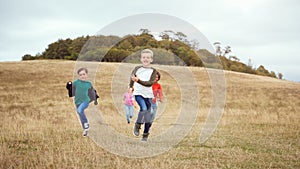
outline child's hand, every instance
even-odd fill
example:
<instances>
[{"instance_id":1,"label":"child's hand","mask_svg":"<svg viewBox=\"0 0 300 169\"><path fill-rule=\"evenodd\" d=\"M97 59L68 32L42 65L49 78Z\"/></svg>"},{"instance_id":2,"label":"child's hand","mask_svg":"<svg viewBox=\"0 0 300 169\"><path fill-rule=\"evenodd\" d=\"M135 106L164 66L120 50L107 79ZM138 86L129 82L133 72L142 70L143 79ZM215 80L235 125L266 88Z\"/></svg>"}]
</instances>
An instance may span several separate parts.
<instances>
[{"instance_id":1,"label":"child's hand","mask_svg":"<svg viewBox=\"0 0 300 169\"><path fill-rule=\"evenodd\" d=\"M152 98L152 102L155 103L156 103L156 98L154 98L156 97Z\"/></svg>"},{"instance_id":2,"label":"child's hand","mask_svg":"<svg viewBox=\"0 0 300 169\"><path fill-rule=\"evenodd\" d=\"M136 101L135 100L133 106L134 104L134 108L138 108L138 105Z\"/></svg>"},{"instance_id":3,"label":"child's hand","mask_svg":"<svg viewBox=\"0 0 300 169\"><path fill-rule=\"evenodd\" d=\"M129 88L129 91L132 92L133 92L133 88Z\"/></svg>"},{"instance_id":4,"label":"child's hand","mask_svg":"<svg viewBox=\"0 0 300 169\"><path fill-rule=\"evenodd\" d=\"M134 76L132 76L132 81L136 82L140 79L138 77Z\"/></svg>"}]
</instances>

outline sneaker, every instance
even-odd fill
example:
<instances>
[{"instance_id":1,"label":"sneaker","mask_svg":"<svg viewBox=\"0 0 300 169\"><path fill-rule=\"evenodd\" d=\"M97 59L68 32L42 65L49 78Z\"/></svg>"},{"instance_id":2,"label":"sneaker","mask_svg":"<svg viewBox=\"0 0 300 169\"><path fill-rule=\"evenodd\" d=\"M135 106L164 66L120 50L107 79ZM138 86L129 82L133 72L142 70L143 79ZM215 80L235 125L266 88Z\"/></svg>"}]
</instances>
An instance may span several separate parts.
<instances>
[{"instance_id":1,"label":"sneaker","mask_svg":"<svg viewBox=\"0 0 300 169\"><path fill-rule=\"evenodd\" d=\"M84 123L84 128L87 129L89 128L89 123Z\"/></svg>"},{"instance_id":2,"label":"sneaker","mask_svg":"<svg viewBox=\"0 0 300 169\"><path fill-rule=\"evenodd\" d=\"M86 137L88 133L88 129L84 129L83 134L84 137Z\"/></svg>"},{"instance_id":3,"label":"sneaker","mask_svg":"<svg viewBox=\"0 0 300 169\"><path fill-rule=\"evenodd\" d=\"M143 137L142 137L141 141L146 142L147 142L149 134L150 133L143 133Z\"/></svg>"},{"instance_id":4,"label":"sneaker","mask_svg":"<svg viewBox=\"0 0 300 169\"><path fill-rule=\"evenodd\" d=\"M135 136L139 136L139 131L141 127L141 124L135 123L133 133Z\"/></svg>"}]
</instances>

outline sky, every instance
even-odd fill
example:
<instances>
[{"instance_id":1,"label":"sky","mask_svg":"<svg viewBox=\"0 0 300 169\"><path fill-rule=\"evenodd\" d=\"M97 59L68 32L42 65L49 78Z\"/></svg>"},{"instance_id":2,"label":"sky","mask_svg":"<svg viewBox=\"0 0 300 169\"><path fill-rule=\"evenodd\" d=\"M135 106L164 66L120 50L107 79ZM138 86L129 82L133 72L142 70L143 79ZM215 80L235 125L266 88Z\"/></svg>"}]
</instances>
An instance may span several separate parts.
<instances>
[{"instance_id":1,"label":"sky","mask_svg":"<svg viewBox=\"0 0 300 169\"><path fill-rule=\"evenodd\" d=\"M292 81L300 82L300 59L298 49L300 46L300 1L296 0L189 0L182 1L176 0L171 1L161 0L153 0L149 1L141 0L131 0L127 1L119 0L88 0L84 1L66 0L29 0L23 1L19 0L0 0L0 20L1 24L0 29L0 61L20 61L23 55L28 54L35 55L44 51L50 43L57 41L58 39L75 38L88 35L95 35L105 27L125 17L147 13L161 14L176 17L192 25L197 29L207 38L210 43L219 42L224 46L228 45L231 46L233 54L237 56L243 63L247 64L250 58L254 67L258 67L262 65L267 69L276 73L282 73L284 79Z\"/></svg>"}]
</instances>

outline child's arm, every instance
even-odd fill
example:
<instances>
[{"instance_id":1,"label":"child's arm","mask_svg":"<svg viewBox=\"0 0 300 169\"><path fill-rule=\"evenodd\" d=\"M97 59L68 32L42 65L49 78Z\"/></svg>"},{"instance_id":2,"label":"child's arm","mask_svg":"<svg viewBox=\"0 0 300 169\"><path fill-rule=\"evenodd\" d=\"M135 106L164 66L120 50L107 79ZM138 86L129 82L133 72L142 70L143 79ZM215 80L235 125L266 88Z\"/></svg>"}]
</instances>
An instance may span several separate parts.
<instances>
[{"instance_id":1,"label":"child's arm","mask_svg":"<svg viewBox=\"0 0 300 169\"><path fill-rule=\"evenodd\" d=\"M93 87L92 85L90 89L88 89L88 94L90 98L90 102L94 101L94 105L97 105L98 104L97 100L99 97L96 90L93 88Z\"/></svg>"},{"instance_id":2,"label":"child's arm","mask_svg":"<svg viewBox=\"0 0 300 169\"><path fill-rule=\"evenodd\" d=\"M124 93L123 95L123 99L122 100L123 104L125 104L125 101L126 97Z\"/></svg>"},{"instance_id":3,"label":"child's arm","mask_svg":"<svg viewBox=\"0 0 300 169\"><path fill-rule=\"evenodd\" d=\"M136 67L135 67L131 74L130 79L129 87L132 88L135 81L131 78L133 77L136 77L136 73L139 68L143 66L138 66Z\"/></svg>"},{"instance_id":4,"label":"child's arm","mask_svg":"<svg viewBox=\"0 0 300 169\"><path fill-rule=\"evenodd\" d=\"M71 97L75 96L76 86L75 80L74 82L70 81L68 83L67 81L66 88L67 88L69 97Z\"/></svg>"},{"instance_id":5,"label":"child's arm","mask_svg":"<svg viewBox=\"0 0 300 169\"><path fill-rule=\"evenodd\" d=\"M68 93L69 97L73 97L72 92L72 83L70 80L68 83L67 81L66 88L68 91Z\"/></svg>"},{"instance_id":6,"label":"child's arm","mask_svg":"<svg viewBox=\"0 0 300 169\"><path fill-rule=\"evenodd\" d=\"M137 82L144 86L148 87L152 86L155 81L157 72L154 68L149 81L143 81L137 78Z\"/></svg>"}]
</instances>

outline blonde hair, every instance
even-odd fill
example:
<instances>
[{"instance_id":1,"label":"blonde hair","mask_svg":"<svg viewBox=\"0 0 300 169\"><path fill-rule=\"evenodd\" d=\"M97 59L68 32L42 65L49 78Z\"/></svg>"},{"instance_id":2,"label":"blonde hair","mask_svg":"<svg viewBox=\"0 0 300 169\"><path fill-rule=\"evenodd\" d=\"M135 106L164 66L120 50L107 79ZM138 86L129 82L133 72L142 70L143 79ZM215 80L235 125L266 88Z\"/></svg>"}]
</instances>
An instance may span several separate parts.
<instances>
[{"instance_id":1,"label":"blonde hair","mask_svg":"<svg viewBox=\"0 0 300 169\"><path fill-rule=\"evenodd\" d=\"M151 54L151 58L153 58L153 51L149 49L145 49L141 51L141 55L144 53L150 53Z\"/></svg>"}]
</instances>

